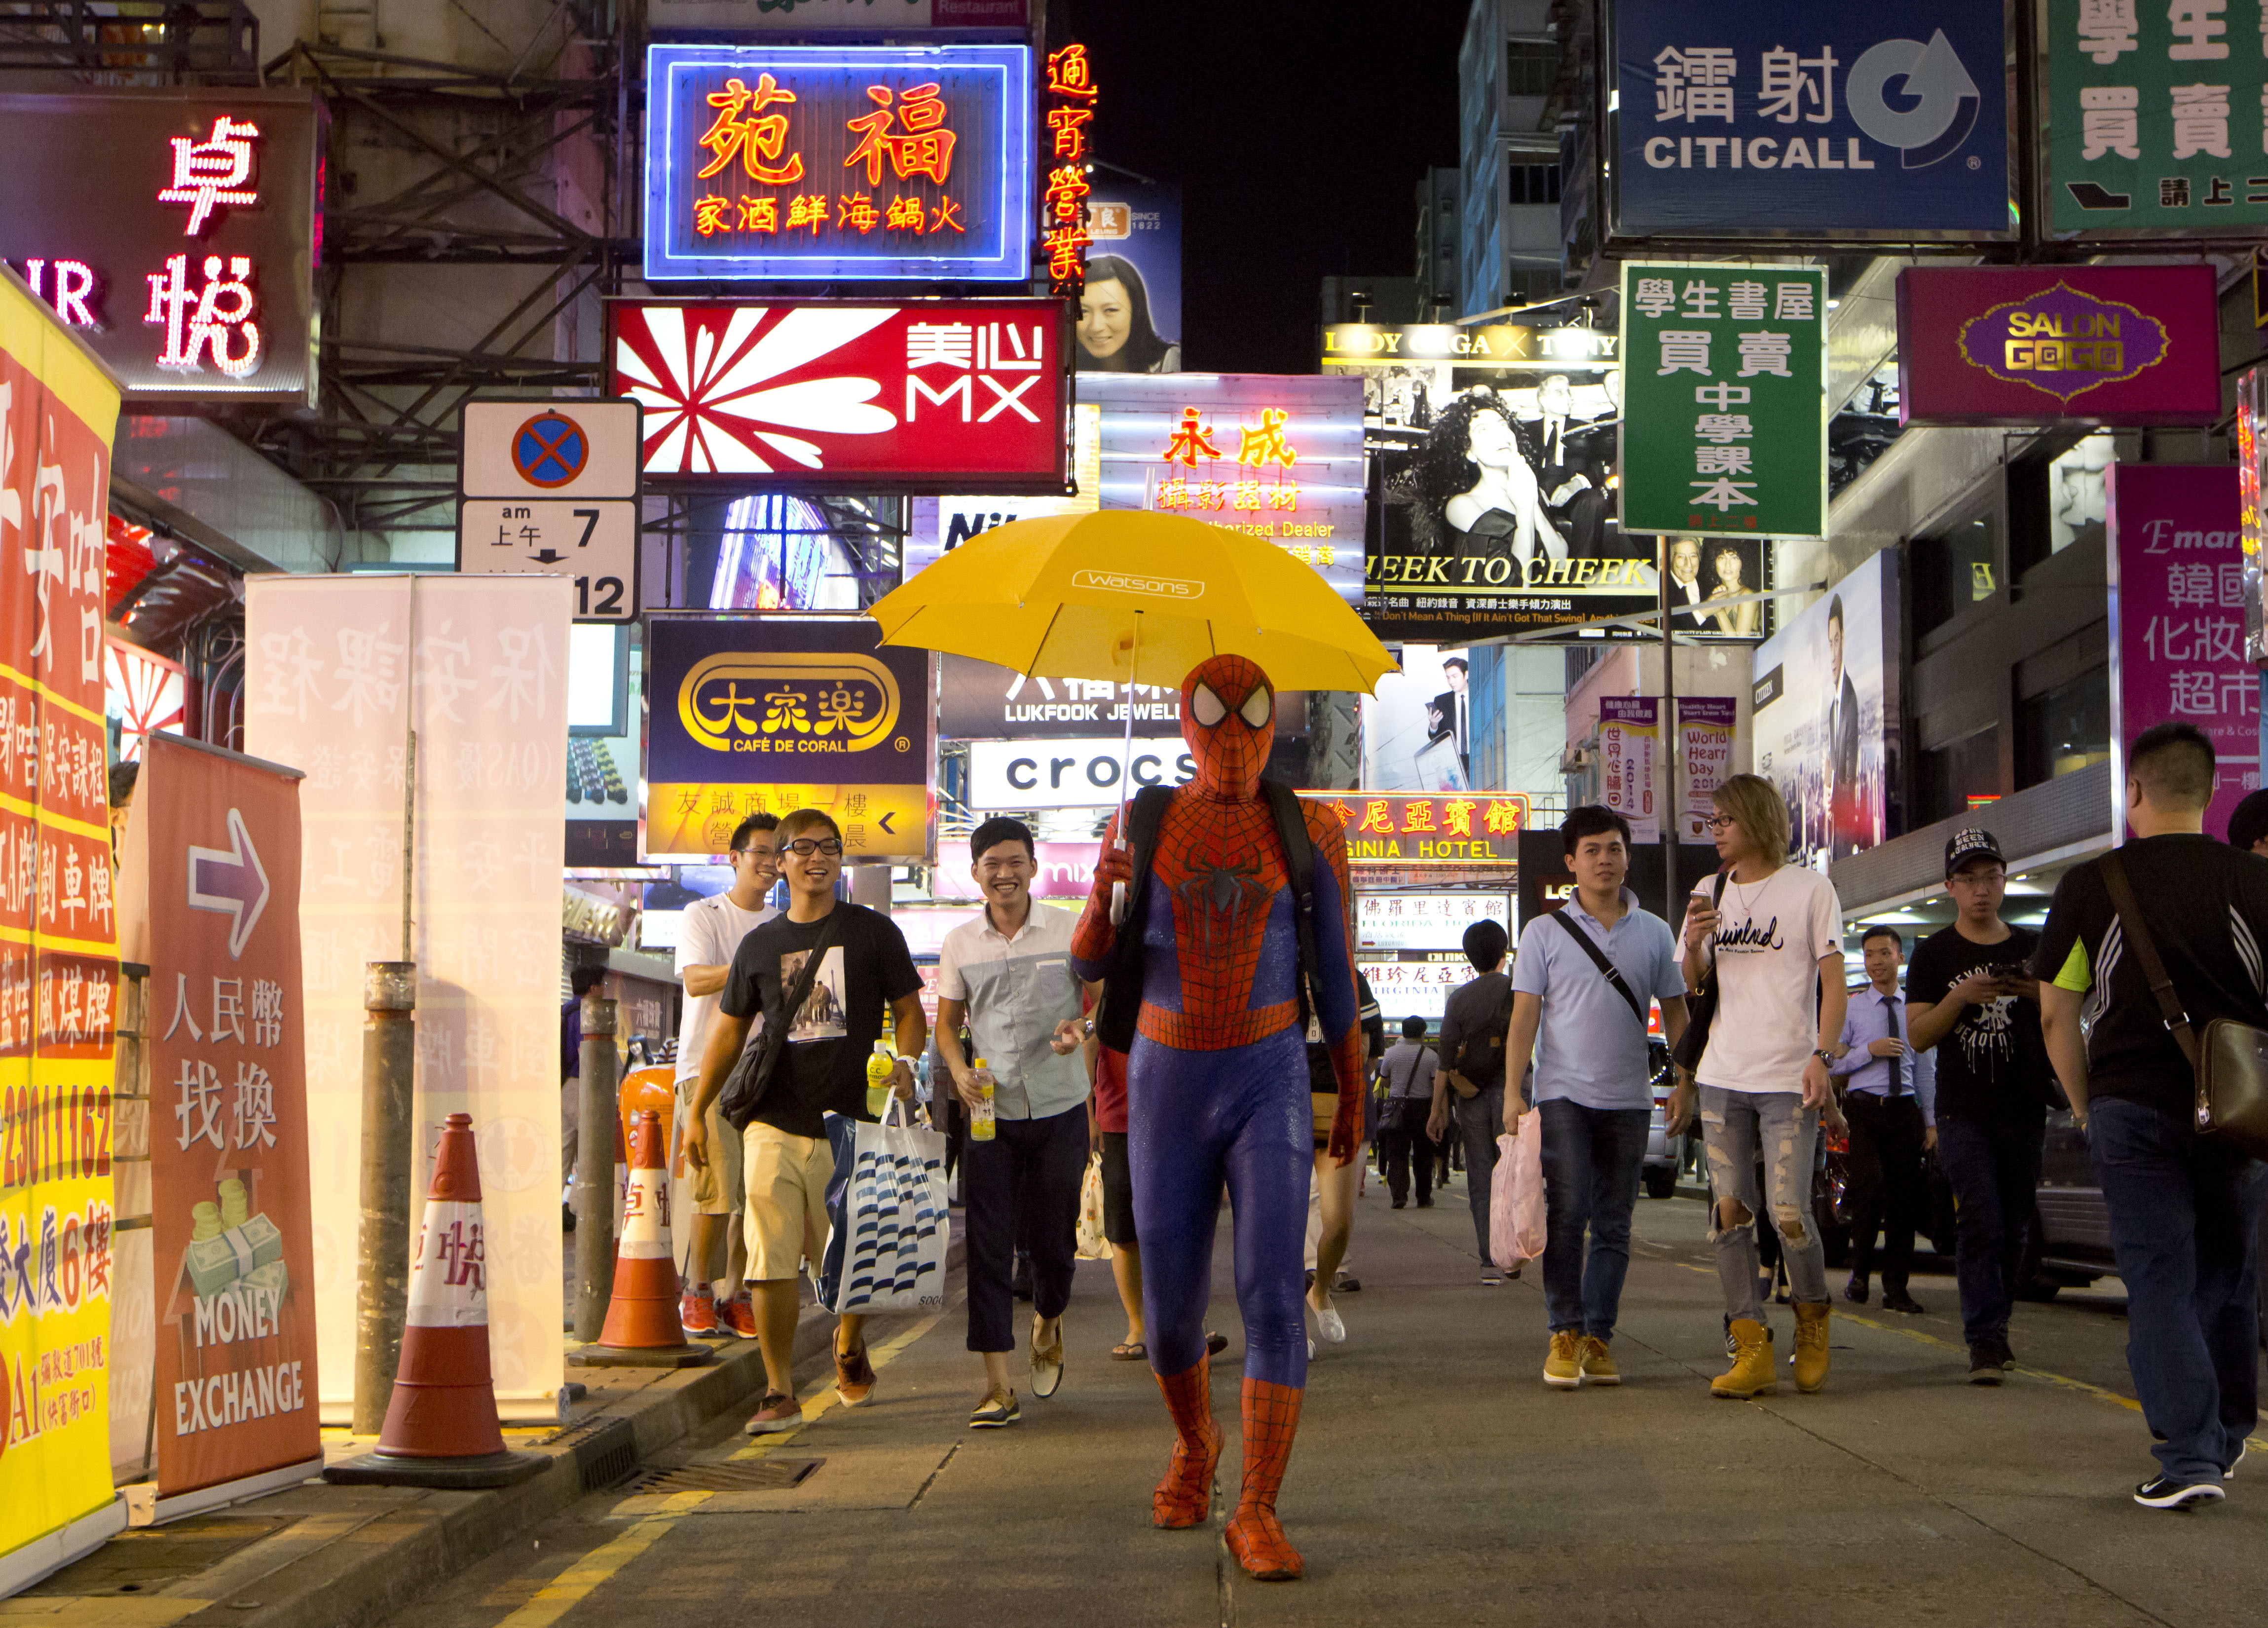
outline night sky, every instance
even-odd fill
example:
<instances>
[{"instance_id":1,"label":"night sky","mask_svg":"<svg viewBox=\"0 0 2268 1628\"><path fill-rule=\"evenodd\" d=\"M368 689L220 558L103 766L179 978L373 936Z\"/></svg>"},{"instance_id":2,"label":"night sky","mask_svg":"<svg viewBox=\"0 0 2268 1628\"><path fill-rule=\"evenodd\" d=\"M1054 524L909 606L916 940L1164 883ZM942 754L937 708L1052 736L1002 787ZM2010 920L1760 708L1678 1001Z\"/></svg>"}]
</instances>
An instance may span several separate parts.
<instances>
[{"instance_id":1,"label":"night sky","mask_svg":"<svg viewBox=\"0 0 2268 1628\"><path fill-rule=\"evenodd\" d=\"M1086 42L1101 93L1094 127L1099 158L1183 188L1183 367L1202 372L1313 373L1320 278L1329 275L1411 276L1415 270L1416 187L1425 167L1458 163L1456 53L1468 10L1462 0L1326 0L1194 6L1119 0L1071 0L1071 38Z\"/></svg>"}]
</instances>

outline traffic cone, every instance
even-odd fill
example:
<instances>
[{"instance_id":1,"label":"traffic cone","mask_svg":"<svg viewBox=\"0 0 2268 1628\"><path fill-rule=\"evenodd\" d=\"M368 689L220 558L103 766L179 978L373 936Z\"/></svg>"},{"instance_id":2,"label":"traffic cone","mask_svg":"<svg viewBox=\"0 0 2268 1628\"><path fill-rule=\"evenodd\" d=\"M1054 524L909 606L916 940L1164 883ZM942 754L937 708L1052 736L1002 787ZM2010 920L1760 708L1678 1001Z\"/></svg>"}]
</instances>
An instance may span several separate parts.
<instances>
[{"instance_id":1,"label":"traffic cone","mask_svg":"<svg viewBox=\"0 0 2268 1628\"><path fill-rule=\"evenodd\" d=\"M541 1455L505 1451L492 1385L484 1278L486 1259L477 1153L469 1114L450 1115L440 1139L418 1248L411 1272L398 1375L375 1452L325 1469L325 1478L336 1483L403 1484L462 1490L506 1486L540 1473L550 1461Z\"/></svg>"},{"instance_id":2,"label":"traffic cone","mask_svg":"<svg viewBox=\"0 0 2268 1628\"><path fill-rule=\"evenodd\" d=\"M680 1297L668 1219L668 1182L664 1159L666 1136L659 1113L646 1108L637 1112L630 1136L630 1169L610 1300L599 1342L570 1352L568 1362L578 1366L692 1366L714 1360L712 1348L687 1341L679 1314Z\"/></svg>"}]
</instances>

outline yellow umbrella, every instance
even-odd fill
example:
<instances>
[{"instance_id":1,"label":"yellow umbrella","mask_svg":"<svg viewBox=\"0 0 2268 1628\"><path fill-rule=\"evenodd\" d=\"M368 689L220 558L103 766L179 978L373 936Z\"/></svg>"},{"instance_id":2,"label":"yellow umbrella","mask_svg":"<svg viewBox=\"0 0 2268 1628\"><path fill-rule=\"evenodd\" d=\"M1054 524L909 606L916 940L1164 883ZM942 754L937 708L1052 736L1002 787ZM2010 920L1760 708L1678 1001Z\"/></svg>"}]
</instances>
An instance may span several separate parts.
<instances>
[{"instance_id":1,"label":"yellow umbrella","mask_svg":"<svg viewBox=\"0 0 2268 1628\"><path fill-rule=\"evenodd\" d=\"M1137 511L1104 511L1012 522L983 531L869 608L888 644L957 653L1038 675L1178 688L1189 669L1218 652L1241 654L1258 663L1279 691L1344 690L1367 693L1396 664L1350 606L1314 571L1269 541L1182 517Z\"/></svg>"}]
</instances>

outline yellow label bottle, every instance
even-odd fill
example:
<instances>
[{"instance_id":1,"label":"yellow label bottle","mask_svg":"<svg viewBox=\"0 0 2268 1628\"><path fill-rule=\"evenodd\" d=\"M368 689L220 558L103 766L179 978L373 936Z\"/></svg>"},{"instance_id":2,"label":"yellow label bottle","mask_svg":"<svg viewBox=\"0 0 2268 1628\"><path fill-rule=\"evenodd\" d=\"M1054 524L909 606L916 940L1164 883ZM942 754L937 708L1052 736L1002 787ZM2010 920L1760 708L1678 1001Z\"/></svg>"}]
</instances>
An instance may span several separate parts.
<instances>
[{"instance_id":1,"label":"yellow label bottle","mask_svg":"<svg viewBox=\"0 0 2268 1628\"><path fill-rule=\"evenodd\" d=\"M969 1133L970 1139L990 1141L996 1137L996 1118L994 1104L995 1079L984 1059L979 1057L974 1063L974 1078L979 1094L979 1103L971 1110Z\"/></svg>"},{"instance_id":2,"label":"yellow label bottle","mask_svg":"<svg viewBox=\"0 0 2268 1628\"><path fill-rule=\"evenodd\" d=\"M866 1097L868 1111L879 1120L886 1112L891 1094L895 1064L894 1057L887 1042L878 1038L865 1065L867 1087Z\"/></svg>"}]
</instances>

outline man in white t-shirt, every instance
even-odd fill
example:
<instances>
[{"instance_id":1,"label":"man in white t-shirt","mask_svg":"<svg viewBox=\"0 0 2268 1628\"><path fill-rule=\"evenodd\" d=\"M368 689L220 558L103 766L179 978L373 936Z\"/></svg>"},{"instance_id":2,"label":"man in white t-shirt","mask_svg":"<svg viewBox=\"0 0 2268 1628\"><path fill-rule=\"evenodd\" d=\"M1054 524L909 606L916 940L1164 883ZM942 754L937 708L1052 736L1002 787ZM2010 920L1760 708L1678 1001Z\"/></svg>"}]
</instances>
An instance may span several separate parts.
<instances>
[{"instance_id":1,"label":"man in white t-shirt","mask_svg":"<svg viewBox=\"0 0 2268 1628\"><path fill-rule=\"evenodd\" d=\"M735 880L726 892L697 901L684 911L675 964L687 999L679 1047L675 1085L681 1121L689 1111L711 1026L736 950L747 933L780 912L762 902L778 876L777 815L760 812L743 820L733 833L729 857ZM688 1249L681 1284L681 1319L689 1337L730 1335L753 1340L757 1332L753 1306L741 1277L747 1248L739 1219L744 1206L740 1137L725 1126L716 1104L707 1110L711 1155L707 1166L692 1172ZM725 1298L718 1299L715 1285L725 1285Z\"/></svg>"},{"instance_id":2,"label":"man in white t-shirt","mask_svg":"<svg viewBox=\"0 0 2268 1628\"><path fill-rule=\"evenodd\" d=\"M1822 1111L1835 1116L1827 1064L1838 1057L1847 1002L1839 901L1825 874L1786 862L1789 821L1785 800L1771 783L1747 774L1731 777L1713 792L1712 828L1724 868L1697 888L1686 919L1684 970L1689 987L1700 989L1706 973L1716 976L1717 1002L1698 1067L1673 1094L1668 1131L1680 1132L1692 1110L1695 1081L1716 1202L1711 1230L1734 1352L1733 1369L1712 1382L1712 1395L1742 1399L1775 1389L1777 1374L1758 1290L1758 1256L1751 1219L1767 1213L1780 1240L1796 1315L1793 1377L1800 1392L1820 1390L1828 1376L1830 1301L1811 1195Z\"/></svg>"}]
</instances>

